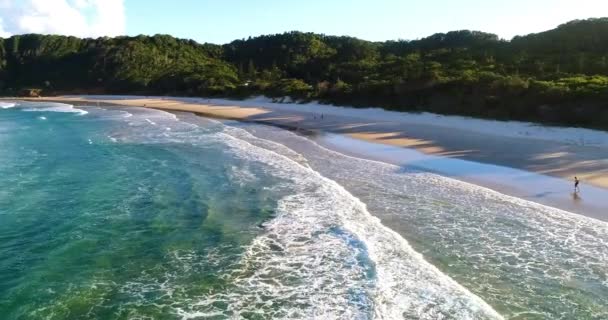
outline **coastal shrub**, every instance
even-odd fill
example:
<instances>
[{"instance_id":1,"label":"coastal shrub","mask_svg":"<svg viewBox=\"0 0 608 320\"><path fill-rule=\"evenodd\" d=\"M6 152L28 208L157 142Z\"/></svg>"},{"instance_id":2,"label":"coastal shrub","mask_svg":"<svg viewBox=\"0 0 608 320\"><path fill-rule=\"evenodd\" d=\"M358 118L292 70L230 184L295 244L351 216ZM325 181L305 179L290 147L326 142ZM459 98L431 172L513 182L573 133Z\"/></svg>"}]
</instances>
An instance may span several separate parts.
<instances>
[{"instance_id":1,"label":"coastal shrub","mask_svg":"<svg viewBox=\"0 0 608 320\"><path fill-rule=\"evenodd\" d=\"M25 88L44 88L45 93L114 93L245 97L263 94L275 97L290 96L296 99L319 99L325 102L358 106L376 105L393 110L411 110L556 123L584 125L599 127L606 126L603 115L608 99L608 19L591 19L571 22L545 32L516 37L510 41L502 40L493 34L465 30L436 34L422 39L374 42L354 38L310 33L293 32L240 39L224 45L202 44L165 35L89 39L35 34L14 36L0 40L0 91L7 95L14 94Z\"/></svg>"},{"instance_id":2,"label":"coastal shrub","mask_svg":"<svg viewBox=\"0 0 608 320\"><path fill-rule=\"evenodd\" d=\"M308 98L313 91L313 87L302 80L298 79L282 79L272 85L270 89L270 93L274 96L288 96L301 99Z\"/></svg>"}]
</instances>

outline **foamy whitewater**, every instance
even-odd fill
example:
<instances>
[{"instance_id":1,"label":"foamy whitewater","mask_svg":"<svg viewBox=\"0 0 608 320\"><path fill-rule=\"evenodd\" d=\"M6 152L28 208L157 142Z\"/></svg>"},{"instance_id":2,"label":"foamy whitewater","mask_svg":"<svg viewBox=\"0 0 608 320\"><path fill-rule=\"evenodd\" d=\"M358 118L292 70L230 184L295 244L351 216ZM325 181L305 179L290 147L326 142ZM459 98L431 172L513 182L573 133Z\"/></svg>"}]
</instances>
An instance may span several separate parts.
<instances>
[{"instance_id":1,"label":"foamy whitewater","mask_svg":"<svg viewBox=\"0 0 608 320\"><path fill-rule=\"evenodd\" d=\"M16 103L12 103L0 102L0 108L2 109L6 109L11 108L16 106Z\"/></svg>"},{"instance_id":2,"label":"foamy whitewater","mask_svg":"<svg viewBox=\"0 0 608 320\"><path fill-rule=\"evenodd\" d=\"M133 318L204 319L208 318L309 319L601 319L608 317L608 224L428 173L351 157L323 148L308 138L272 127L204 119L185 113L174 114L139 108L102 108L49 104L20 104L0 111L0 183L0 312L7 319L36 318L58 319L71 318L100 319Z\"/></svg>"},{"instance_id":3,"label":"foamy whitewater","mask_svg":"<svg viewBox=\"0 0 608 320\"><path fill-rule=\"evenodd\" d=\"M44 103L44 107L37 106L35 107L27 107L27 104L24 103L19 106L23 107L23 111L30 112L53 112L72 113L76 113L80 115L84 115L88 113L88 112L82 109L76 108L72 105L60 103Z\"/></svg>"}]
</instances>

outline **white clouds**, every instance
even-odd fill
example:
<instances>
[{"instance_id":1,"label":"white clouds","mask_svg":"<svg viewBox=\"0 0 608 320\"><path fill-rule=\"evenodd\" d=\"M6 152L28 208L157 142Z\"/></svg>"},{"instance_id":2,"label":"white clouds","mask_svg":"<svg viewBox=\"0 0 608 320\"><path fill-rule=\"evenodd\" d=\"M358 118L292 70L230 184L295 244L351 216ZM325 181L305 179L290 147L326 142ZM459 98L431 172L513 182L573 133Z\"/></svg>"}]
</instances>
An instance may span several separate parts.
<instances>
[{"instance_id":1,"label":"white clouds","mask_svg":"<svg viewBox=\"0 0 608 320\"><path fill-rule=\"evenodd\" d=\"M82 37L114 36L125 34L125 17L124 0L0 0L0 37L5 37L11 34L36 33L72 35Z\"/></svg>"},{"instance_id":2,"label":"white clouds","mask_svg":"<svg viewBox=\"0 0 608 320\"><path fill-rule=\"evenodd\" d=\"M3 29L3 20L0 16L0 38L5 38L10 36L10 33L9 33Z\"/></svg>"}]
</instances>

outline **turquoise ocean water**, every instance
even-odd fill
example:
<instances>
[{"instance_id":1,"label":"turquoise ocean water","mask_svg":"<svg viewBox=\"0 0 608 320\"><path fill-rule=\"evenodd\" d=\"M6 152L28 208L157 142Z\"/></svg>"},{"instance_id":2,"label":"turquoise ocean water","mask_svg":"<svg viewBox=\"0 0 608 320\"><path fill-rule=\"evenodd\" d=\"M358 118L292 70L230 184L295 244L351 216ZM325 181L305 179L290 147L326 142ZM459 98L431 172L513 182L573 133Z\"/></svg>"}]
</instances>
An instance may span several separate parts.
<instances>
[{"instance_id":1,"label":"turquoise ocean water","mask_svg":"<svg viewBox=\"0 0 608 320\"><path fill-rule=\"evenodd\" d=\"M84 107L47 103L0 103L0 319L502 319L608 319L608 227L606 223L507 196L482 188L431 174L346 156L319 146L311 139L273 127L203 119L192 115L134 108Z\"/></svg>"}]
</instances>

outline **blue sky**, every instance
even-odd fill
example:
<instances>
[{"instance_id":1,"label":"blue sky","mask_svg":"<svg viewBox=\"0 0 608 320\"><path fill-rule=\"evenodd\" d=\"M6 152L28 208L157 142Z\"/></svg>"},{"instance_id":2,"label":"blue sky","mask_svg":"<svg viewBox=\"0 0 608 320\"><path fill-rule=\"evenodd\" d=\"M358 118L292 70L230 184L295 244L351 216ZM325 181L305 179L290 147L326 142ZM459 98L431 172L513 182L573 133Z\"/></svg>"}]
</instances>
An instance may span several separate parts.
<instances>
[{"instance_id":1,"label":"blue sky","mask_svg":"<svg viewBox=\"0 0 608 320\"><path fill-rule=\"evenodd\" d=\"M164 33L201 42L225 43L233 40L252 36L296 30L338 35L348 35L370 40L418 39L439 32L465 29L478 30L495 33L506 39L518 35L547 30L570 20L608 16L608 0L306 0L104 0L0 0L0 38L14 34L33 33L61 34L89 37Z\"/></svg>"},{"instance_id":2,"label":"blue sky","mask_svg":"<svg viewBox=\"0 0 608 320\"><path fill-rule=\"evenodd\" d=\"M187 0L162 1L126 0L127 32L132 35L136 34L165 33L187 38L193 38L201 42L225 43L235 39L264 34L276 33L292 30L308 31L336 35L350 35L369 40L414 39L430 35L434 33L460 29L472 29L496 33L501 37L509 39L515 35L543 31L573 19L608 16L608 0L484 0L426 0L422 1L404 0L317 0L299 1L277 0Z\"/></svg>"}]
</instances>

